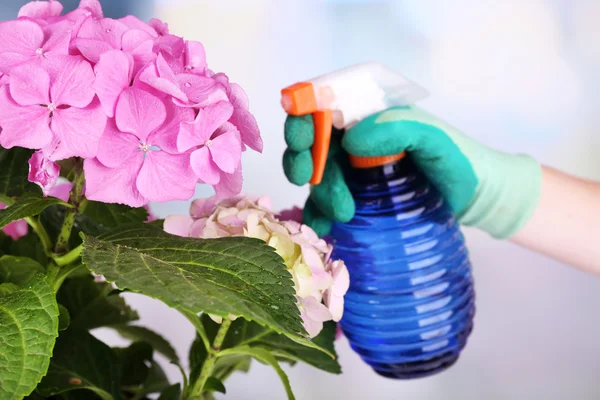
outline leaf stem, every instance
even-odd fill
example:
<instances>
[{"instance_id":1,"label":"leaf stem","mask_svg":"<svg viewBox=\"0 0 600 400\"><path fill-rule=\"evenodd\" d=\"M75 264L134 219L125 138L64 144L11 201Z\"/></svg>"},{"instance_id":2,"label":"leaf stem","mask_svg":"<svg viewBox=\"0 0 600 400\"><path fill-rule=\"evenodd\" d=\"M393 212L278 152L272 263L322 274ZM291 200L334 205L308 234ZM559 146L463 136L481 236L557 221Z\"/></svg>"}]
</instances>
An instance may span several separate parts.
<instances>
[{"instance_id":1,"label":"leaf stem","mask_svg":"<svg viewBox=\"0 0 600 400\"><path fill-rule=\"evenodd\" d=\"M38 236L44 248L46 254L50 259L52 256L52 242L46 230L37 217L28 217L24 219L28 223Z\"/></svg>"},{"instance_id":2,"label":"leaf stem","mask_svg":"<svg viewBox=\"0 0 600 400\"><path fill-rule=\"evenodd\" d=\"M53 258L54 262L60 267L63 267L72 263L78 260L83 250L83 245L79 245L79 246L68 253L62 256L54 255Z\"/></svg>"},{"instance_id":3,"label":"leaf stem","mask_svg":"<svg viewBox=\"0 0 600 400\"><path fill-rule=\"evenodd\" d=\"M211 347L210 340L209 340L201 320L196 314L190 312L179 310L192 324L195 328L203 343L208 353Z\"/></svg>"},{"instance_id":4,"label":"leaf stem","mask_svg":"<svg viewBox=\"0 0 600 400\"><path fill-rule=\"evenodd\" d=\"M203 364L198 380L193 384L190 395L191 398L202 395L203 389L209 377L212 375L216 361L219 356L221 346L232 323L232 322L229 318L225 317L219 329L211 347L210 348L206 359Z\"/></svg>"},{"instance_id":5,"label":"leaf stem","mask_svg":"<svg viewBox=\"0 0 600 400\"><path fill-rule=\"evenodd\" d=\"M65 216L61 230L56 243L55 250L55 254L64 254L68 249L68 244L77 213L81 211L85 205L85 201L83 197L83 193L84 181L85 183L82 161L78 160L74 170L73 188L72 188L70 196L69 203L73 205L73 208L67 210Z\"/></svg>"}]
</instances>

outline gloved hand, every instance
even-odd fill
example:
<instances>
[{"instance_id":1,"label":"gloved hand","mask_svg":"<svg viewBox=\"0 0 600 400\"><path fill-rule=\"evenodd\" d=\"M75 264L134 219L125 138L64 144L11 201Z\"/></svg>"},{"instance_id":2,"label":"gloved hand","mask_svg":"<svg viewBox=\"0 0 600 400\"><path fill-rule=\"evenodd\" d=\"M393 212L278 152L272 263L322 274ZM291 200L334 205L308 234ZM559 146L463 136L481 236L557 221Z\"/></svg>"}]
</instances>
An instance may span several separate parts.
<instances>
[{"instance_id":1,"label":"gloved hand","mask_svg":"<svg viewBox=\"0 0 600 400\"><path fill-rule=\"evenodd\" d=\"M394 155L406 150L417 166L436 187L454 211L463 225L478 227L497 238L508 238L518 231L532 215L538 203L541 189L541 167L538 162L526 155L513 155L491 149L467 137L454 128L417 107L400 107L386 110L366 118L344 133L334 131L331 147L322 183L311 187L311 193L304 210L304 222L322 236L329 233L333 221L349 222L355 214L354 201L344 179L343 170L347 165L347 153L362 157ZM300 117L288 116L285 125L285 137L288 147L283 158L284 170L289 181L300 186L309 182L313 171L312 158L310 150L314 140L313 118L309 115Z\"/></svg>"}]
</instances>

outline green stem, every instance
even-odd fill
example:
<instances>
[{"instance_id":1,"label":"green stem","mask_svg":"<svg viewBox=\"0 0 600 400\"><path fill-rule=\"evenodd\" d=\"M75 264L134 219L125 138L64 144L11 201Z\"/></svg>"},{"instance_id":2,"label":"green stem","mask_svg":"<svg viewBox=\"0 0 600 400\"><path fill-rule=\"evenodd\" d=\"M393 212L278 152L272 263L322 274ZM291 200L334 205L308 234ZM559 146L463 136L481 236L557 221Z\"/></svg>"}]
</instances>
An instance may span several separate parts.
<instances>
[{"instance_id":1,"label":"green stem","mask_svg":"<svg viewBox=\"0 0 600 400\"><path fill-rule=\"evenodd\" d=\"M83 196L83 187L85 182L82 162L79 160L77 165L74 170L75 176L73 180L73 187L70 196L69 203L73 205L73 208L67 209L61 230L56 243L55 250L55 254L64 254L68 249L68 244L77 213L81 211L85 204Z\"/></svg>"},{"instance_id":2,"label":"green stem","mask_svg":"<svg viewBox=\"0 0 600 400\"><path fill-rule=\"evenodd\" d=\"M219 352L228 331L232 323L232 322L229 318L225 317L218 331L211 348L209 349L207 357L203 364L199 377L192 387L190 397L192 398L201 396L205 385L208 379L212 375L215 364L219 356Z\"/></svg>"},{"instance_id":3,"label":"green stem","mask_svg":"<svg viewBox=\"0 0 600 400\"><path fill-rule=\"evenodd\" d=\"M51 263L48 267L47 272L47 276L50 281L55 293L57 293L64 282L70 274L79 269L83 265L80 263L75 263L62 267L62 268L55 264L56 263Z\"/></svg>"},{"instance_id":4,"label":"green stem","mask_svg":"<svg viewBox=\"0 0 600 400\"><path fill-rule=\"evenodd\" d=\"M44 248L46 254L50 259L52 256L52 242L46 230L39 220L38 218L30 217L24 218L28 224L33 229L40 239Z\"/></svg>"},{"instance_id":5,"label":"green stem","mask_svg":"<svg viewBox=\"0 0 600 400\"><path fill-rule=\"evenodd\" d=\"M53 255L53 259L55 262L59 267L63 267L72 263L78 260L83 250L83 245L79 245L78 247L66 254L62 256Z\"/></svg>"}]
</instances>

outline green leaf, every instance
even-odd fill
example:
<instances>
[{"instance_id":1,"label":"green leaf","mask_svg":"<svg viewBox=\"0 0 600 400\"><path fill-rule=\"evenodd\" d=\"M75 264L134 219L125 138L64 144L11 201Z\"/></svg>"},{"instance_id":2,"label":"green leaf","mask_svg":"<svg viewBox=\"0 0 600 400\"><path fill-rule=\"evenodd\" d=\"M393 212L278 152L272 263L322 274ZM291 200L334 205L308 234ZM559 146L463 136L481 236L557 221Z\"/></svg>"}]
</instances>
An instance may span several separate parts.
<instances>
[{"instance_id":1,"label":"green leaf","mask_svg":"<svg viewBox=\"0 0 600 400\"><path fill-rule=\"evenodd\" d=\"M40 275L33 279L30 283L20 290L0 297L0 398L5 400L20 399L31 393L47 371L55 340L58 334L58 309L53 290L44 277Z\"/></svg>"},{"instance_id":2,"label":"green leaf","mask_svg":"<svg viewBox=\"0 0 600 400\"><path fill-rule=\"evenodd\" d=\"M58 293L58 302L66 307L70 314L72 327L87 330L105 326L122 324L139 319L137 313L129 308L122 297L117 294L113 294L113 289L109 283L96 283L93 277L87 276L73 278L65 281Z\"/></svg>"},{"instance_id":3,"label":"green leaf","mask_svg":"<svg viewBox=\"0 0 600 400\"><path fill-rule=\"evenodd\" d=\"M0 283L12 283L19 286L23 286L38 274L43 274L45 271L41 264L29 257L22 257L8 256L9 255L0 257Z\"/></svg>"},{"instance_id":4,"label":"green leaf","mask_svg":"<svg viewBox=\"0 0 600 400\"><path fill-rule=\"evenodd\" d=\"M70 315L68 311L65 307L60 304L58 304L59 312L59 331L63 331L67 329L69 327L70 323Z\"/></svg>"},{"instance_id":5,"label":"green leaf","mask_svg":"<svg viewBox=\"0 0 600 400\"><path fill-rule=\"evenodd\" d=\"M41 193L41 189L36 185L28 181L29 166L28 161L34 152L33 150L18 148L6 149L0 146L0 196L4 196L11 197L20 196L25 192L30 192Z\"/></svg>"},{"instance_id":6,"label":"green leaf","mask_svg":"<svg viewBox=\"0 0 600 400\"><path fill-rule=\"evenodd\" d=\"M179 358L175 350L167 340L158 334L144 327L131 325L114 325L116 326L109 326L115 330L124 338L134 341L142 341L149 344L158 352L162 354L170 360L177 363L179 362Z\"/></svg>"},{"instance_id":7,"label":"green leaf","mask_svg":"<svg viewBox=\"0 0 600 400\"><path fill-rule=\"evenodd\" d=\"M84 214L93 220L97 224L107 228L116 228L125 225L135 223L142 223L146 221L149 215L147 210L143 207L138 208L134 208L119 204L108 204L91 201L86 204Z\"/></svg>"},{"instance_id":8,"label":"green leaf","mask_svg":"<svg viewBox=\"0 0 600 400\"><path fill-rule=\"evenodd\" d=\"M119 386L121 374L119 359L115 351L86 331L69 329L61 334L56 342L53 355L47 375L43 378L37 389L38 393L44 396L50 396L73 390L84 389L91 390L104 400L116 400L120 398Z\"/></svg>"},{"instance_id":9,"label":"green leaf","mask_svg":"<svg viewBox=\"0 0 600 400\"><path fill-rule=\"evenodd\" d=\"M202 311L223 316L231 314L238 315L268 326L297 340L308 343L296 303L293 281L282 260L269 245L260 240L241 237L207 240L177 237L147 226L120 229L96 238L87 235L84 241L83 262L94 272L117 284L121 288L126 288L159 299L170 306L194 313Z\"/></svg>"},{"instance_id":10,"label":"green leaf","mask_svg":"<svg viewBox=\"0 0 600 400\"><path fill-rule=\"evenodd\" d=\"M36 261L42 265L46 265L48 261L44 248L37 234L31 231L31 232L15 241L7 237L3 239L0 245L0 255L5 254L16 256L28 257Z\"/></svg>"},{"instance_id":11,"label":"green leaf","mask_svg":"<svg viewBox=\"0 0 600 400\"><path fill-rule=\"evenodd\" d=\"M158 400L180 400L181 396L181 388L180 384L174 384L162 392Z\"/></svg>"},{"instance_id":12,"label":"green leaf","mask_svg":"<svg viewBox=\"0 0 600 400\"><path fill-rule=\"evenodd\" d=\"M260 362L269 365L273 367L283 383L285 389L289 400L294 400L295 398L292 391L289 379L273 355L268 351L262 348L246 346L241 346L230 349L224 350L222 354L242 354L251 356Z\"/></svg>"},{"instance_id":13,"label":"green leaf","mask_svg":"<svg viewBox=\"0 0 600 400\"><path fill-rule=\"evenodd\" d=\"M204 387L204 390L208 392L217 392L225 394L226 393L226 389L222 381L217 378L213 376L212 376L207 379L207 380Z\"/></svg>"},{"instance_id":14,"label":"green leaf","mask_svg":"<svg viewBox=\"0 0 600 400\"><path fill-rule=\"evenodd\" d=\"M168 388L170 384L166 375L160 366L154 361L153 361L149 371L148 376L146 380L142 386L142 389L138 392L142 395L145 395L153 393L158 393L162 392Z\"/></svg>"},{"instance_id":15,"label":"green leaf","mask_svg":"<svg viewBox=\"0 0 600 400\"><path fill-rule=\"evenodd\" d=\"M0 284L0 296L4 296L15 292L20 290L20 287L12 283L4 283Z\"/></svg>"},{"instance_id":16,"label":"green leaf","mask_svg":"<svg viewBox=\"0 0 600 400\"><path fill-rule=\"evenodd\" d=\"M146 363L151 363L153 360L153 349L148 343L142 342L136 342L125 348L113 348L117 353L121 362L121 369L122 373L121 382L121 386L135 386L142 385L146 380L149 374L150 369Z\"/></svg>"},{"instance_id":17,"label":"green leaf","mask_svg":"<svg viewBox=\"0 0 600 400\"><path fill-rule=\"evenodd\" d=\"M20 198L10 206L4 210L0 210L0 229L12 222L28 217L34 216L39 214L47 208L51 206L60 204L61 205L70 207L70 205L55 197L43 197L38 194L27 193Z\"/></svg>"},{"instance_id":18,"label":"green leaf","mask_svg":"<svg viewBox=\"0 0 600 400\"><path fill-rule=\"evenodd\" d=\"M226 349L244 345L264 348L286 361L300 361L325 371L337 374L342 373L337 357L333 358L319 350L300 344L267 328L246 320L239 318L232 322L221 348ZM313 339L313 343L335 355L334 345L336 324L330 321L324 324L324 328L320 334ZM199 337L193 344L190 353L190 364L193 378L199 370L207 354ZM201 315L201 321L209 340L213 341L220 324L215 323L207 314ZM218 359L217 368L228 368L238 360L228 360ZM227 365L222 365L218 363L227 361Z\"/></svg>"}]
</instances>

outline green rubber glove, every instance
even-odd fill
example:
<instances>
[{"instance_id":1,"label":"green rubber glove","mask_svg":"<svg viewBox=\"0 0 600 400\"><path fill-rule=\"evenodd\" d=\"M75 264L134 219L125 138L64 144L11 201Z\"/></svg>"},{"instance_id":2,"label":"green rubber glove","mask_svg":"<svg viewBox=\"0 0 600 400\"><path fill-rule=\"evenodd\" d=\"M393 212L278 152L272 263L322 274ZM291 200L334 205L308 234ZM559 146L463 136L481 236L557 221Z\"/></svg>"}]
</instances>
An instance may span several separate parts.
<instances>
[{"instance_id":1,"label":"green rubber glove","mask_svg":"<svg viewBox=\"0 0 600 400\"><path fill-rule=\"evenodd\" d=\"M512 155L491 149L469 138L454 128L417 107L402 107L389 109L366 118L343 134L335 132L322 184L311 187L311 193L304 210L304 221L321 235L327 234L331 228L332 221L348 222L355 213L354 203L341 171L348 166L346 152L358 156L375 156L394 155L406 150L417 166L437 188L457 215L461 223L479 228L498 238L508 238L521 229L531 216L538 203L541 189L541 165L527 155ZM313 170L310 149L314 139L314 131L311 116L296 117L289 116L285 125L285 136L288 146L283 159L284 171L291 182L300 186L309 182Z\"/></svg>"}]
</instances>

